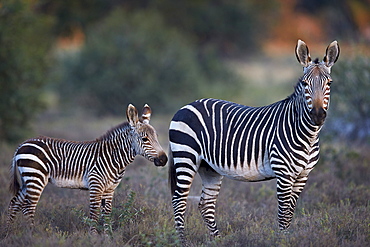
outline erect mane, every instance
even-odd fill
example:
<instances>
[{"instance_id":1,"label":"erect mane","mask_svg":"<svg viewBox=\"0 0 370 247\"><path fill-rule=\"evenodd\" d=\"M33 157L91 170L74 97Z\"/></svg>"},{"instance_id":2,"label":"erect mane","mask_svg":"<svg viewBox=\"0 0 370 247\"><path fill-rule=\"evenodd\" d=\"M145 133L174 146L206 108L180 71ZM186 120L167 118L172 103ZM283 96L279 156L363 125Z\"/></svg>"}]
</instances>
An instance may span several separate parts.
<instances>
[{"instance_id":1,"label":"erect mane","mask_svg":"<svg viewBox=\"0 0 370 247\"><path fill-rule=\"evenodd\" d=\"M300 93L302 89L302 78L301 76L298 80L298 81L294 87L294 89L293 93L286 98L286 100L294 99L294 98L298 97L298 96Z\"/></svg>"},{"instance_id":2,"label":"erect mane","mask_svg":"<svg viewBox=\"0 0 370 247\"><path fill-rule=\"evenodd\" d=\"M115 136L119 133L120 133L127 129L131 127L131 126L128 122L124 122L114 127L109 130L103 135L96 139L96 141L107 140Z\"/></svg>"}]
</instances>

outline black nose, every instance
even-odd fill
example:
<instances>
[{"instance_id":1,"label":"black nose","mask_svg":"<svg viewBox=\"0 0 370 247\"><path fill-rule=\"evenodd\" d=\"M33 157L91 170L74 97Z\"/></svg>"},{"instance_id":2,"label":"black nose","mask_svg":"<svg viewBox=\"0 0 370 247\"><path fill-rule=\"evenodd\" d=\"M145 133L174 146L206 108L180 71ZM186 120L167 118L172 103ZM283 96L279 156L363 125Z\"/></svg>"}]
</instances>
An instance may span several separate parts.
<instances>
[{"instance_id":1,"label":"black nose","mask_svg":"<svg viewBox=\"0 0 370 247\"><path fill-rule=\"evenodd\" d=\"M154 159L154 164L157 166L165 166L167 162L168 159L166 154L164 153L158 156L158 157Z\"/></svg>"},{"instance_id":2,"label":"black nose","mask_svg":"<svg viewBox=\"0 0 370 247\"><path fill-rule=\"evenodd\" d=\"M326 112L323 108L319 107L321 108L314 108L310 111L310 115L312 122L316 125L321 126L324 122L326 118L327 113Z\"/></svg>"}]
</instances>

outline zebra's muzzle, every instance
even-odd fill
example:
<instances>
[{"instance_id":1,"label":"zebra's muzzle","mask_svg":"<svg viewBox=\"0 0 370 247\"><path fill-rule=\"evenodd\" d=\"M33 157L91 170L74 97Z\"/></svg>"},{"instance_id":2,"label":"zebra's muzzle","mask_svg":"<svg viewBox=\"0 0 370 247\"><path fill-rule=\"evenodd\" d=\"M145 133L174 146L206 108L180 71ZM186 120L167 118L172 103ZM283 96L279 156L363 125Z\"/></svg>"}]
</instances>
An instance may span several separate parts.
<instances>
[{"instance_id":1,"label":"zebra's muzzle","mask_svg":"<svg viewBox=\"0 0 370 247\"><path fill-rule=\"evenodd\" d=\"M163 153L158 156L159 157L154 158L154 164L157 166L165 166L167 162L168 159L166 154L164 153Z\"/></svg>"},{"instance_id":2,"label":"zebra's muzzle","mask_svg":"<svg viewBox=\"0 0 370 247\"><path fill-rule=\"evenodd\" d=\"M315 125L319 126L323 125L324 122L326 118L326 112L323 108L319 107L321 108L313 108L310 112L309 114L312 121Z\"/></svg>"}]
</instances>

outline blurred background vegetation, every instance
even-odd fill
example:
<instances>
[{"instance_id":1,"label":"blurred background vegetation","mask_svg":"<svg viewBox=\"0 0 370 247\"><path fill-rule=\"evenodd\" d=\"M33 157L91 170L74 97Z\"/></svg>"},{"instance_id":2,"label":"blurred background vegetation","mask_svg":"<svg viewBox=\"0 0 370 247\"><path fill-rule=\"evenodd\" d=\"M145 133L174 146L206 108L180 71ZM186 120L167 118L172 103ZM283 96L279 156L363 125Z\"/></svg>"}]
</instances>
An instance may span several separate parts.
<instances>
[{"instance_id":1,"label":"blurred background vegetation","mask_svg":"<svg viewBox=\"0 0 370 247\"><path fill-rule=\"evenodd\" d=\"M321 1L317 0L290 1L272 0L253 1L233 0L196 0L182 1L160 0L108 0L61 1L35 0L5 0L0 3L0 140L7 142L16 142L32 134L30 127L41 113L56 111L60 114L87 114L95 116L122 115L128 102L138 105L149 103L156 113L171 115L182 105L202 97L220 98L250 105L261 105L271 103L288 95L300 74L292 71L300 71L294 60L293 49L298 38L305 40L313 51L324 48L332 39L338 39L342 48L342 55L333 73L338 83L333 85L333 120L338 126L331 130L346 130L345 135L365 140L369 135L369 88L370 5L366 0Z\"/></svg>"}]
</instances>

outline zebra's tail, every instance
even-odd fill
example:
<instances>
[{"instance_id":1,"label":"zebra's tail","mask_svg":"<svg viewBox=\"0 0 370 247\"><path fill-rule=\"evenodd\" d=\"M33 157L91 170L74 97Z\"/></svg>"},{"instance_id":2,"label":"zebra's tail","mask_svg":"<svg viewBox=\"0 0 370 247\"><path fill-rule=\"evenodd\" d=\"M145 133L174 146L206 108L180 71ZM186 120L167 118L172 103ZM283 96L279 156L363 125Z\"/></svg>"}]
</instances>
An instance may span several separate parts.
<instances>
[{"instance_id":1,"label":"zebra's tail","mask_svg":"<svg viewBox=\"0 0 370 247\"><path fill-rule=\"evenodd\" d=\"M9 188L10 192L14 195L18 192L21 186L21 181L19 172L17 168L17 163L14 156L12 160L11 171L10 169L11 176L11 180Z\"/></svg>"},{"instance_id":2,"label":"zebra's tail","mask_svg":"<svg viewBox=\"0 0 370 247\"><path fill-rule=\"evenodd\" d=\"M176 173L176 169L175 169L173 157L171 147L169 147L168 156L168 167L169 165L168 174L168 183L171 191L171 195L174 195L177 181Z\"/></svg>"}]
</instances>

